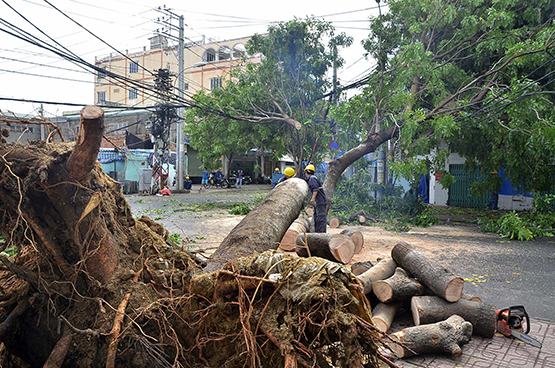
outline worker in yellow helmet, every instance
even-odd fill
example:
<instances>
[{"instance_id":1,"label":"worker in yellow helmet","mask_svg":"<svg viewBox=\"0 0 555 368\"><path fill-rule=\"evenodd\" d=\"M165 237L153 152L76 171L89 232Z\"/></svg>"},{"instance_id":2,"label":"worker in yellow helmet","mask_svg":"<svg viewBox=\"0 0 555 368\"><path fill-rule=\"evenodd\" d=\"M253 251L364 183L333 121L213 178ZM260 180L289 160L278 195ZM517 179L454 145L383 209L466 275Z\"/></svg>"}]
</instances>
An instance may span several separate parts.
<instances>
[{"instance_id":1,"label":"worker in yellow helmet","mask_svg":"<svg viewBox=\"0 0 555 368\"><path fill-rule=\"evenodd\" d=\"M305 178L308 184L310 192L312 193L310 205L314 206L314 213L313 217L314 221L315 232L322 233L326 233L327 219L327 199L320 180L315 175L315 167L313 164L309 164L304 168Z\"/></svg>"},{"instance_id":2,"label":"worker in yellow helmet","mask_svg":"<svg viewBox=\"0 0 555 368\"><path fill-rule=\"evenodd\" d=\"M285 168L283 172L284 175L278 180L277 184L278 184L285 181L290 178L294 177L296 173L295 169L292 167L289 166Z\"/></svg>"}]
</instances>

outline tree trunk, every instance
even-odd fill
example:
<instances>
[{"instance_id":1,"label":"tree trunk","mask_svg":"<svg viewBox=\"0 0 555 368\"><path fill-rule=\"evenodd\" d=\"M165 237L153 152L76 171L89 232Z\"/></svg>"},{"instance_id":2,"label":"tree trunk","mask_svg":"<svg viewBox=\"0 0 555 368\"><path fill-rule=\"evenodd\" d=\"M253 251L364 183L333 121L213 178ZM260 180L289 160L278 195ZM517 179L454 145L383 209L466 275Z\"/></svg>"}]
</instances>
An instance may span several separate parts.
<instances>
[{"instance_id":1,"label":"tree trunk","mask_svg":"<svg viewBox=\"0 0 555 368\"><path fill-rule=\"evenodd\" d=\"M309 257L311 256L324 258L328 260L340 262L344 264L349 263L354 254L354 249L355 247L352 241L348 236L339 234L335 235L324 233L307 233L299 235L296 242L297 244L296 251L299 256L304 257Z\"/></svg>"},{"instance_id":2,"label":"tree trunk","mask_svg":"<svg viewBox=\"0 0 555 368\"><path fill-rule=\"evenodd\" d=\"M386 333L390 328L395 316L399 306L398 304L390 304L378 303L372 312L372 320L376 328L381 332Z\"/></svg>"},{"instance_id":3,"label":"tree trunk","mask_svg":"<svg viewBox=\"0 0 555 368\"><path fill-rule=\"evenodd\" d=\"M442 320L454 314L459 315L472 324L474 329L474 334L482 337L489 338L494 336L496 329L496 310L493 306L477 301L462 299L454 303L449 303L438 297L432 296L418 296L411 299L411 307L413 318L415 325L434 323Z\"/></svg>"},{"instance_id":4,"label":"tree trunk","mask_svg":"<svg viewBox=\"0 0 555 368\"><path fill-rule=\"evenodd\" d=\"M461 317L457 315L453 315L445 320L437 323L406 328L389 336L395 341L387 343L388 345L399 359L421 354L446 354L454 357L462 355L461 346L469 342L472 334L473 327L471 323L466 321Z\"/></svg>"},{"instance_id":5,"label":"tree trunk","mask_svg":"<svg viewBox=\"0 0 555 368\"><path fill-rule=\"evenodd\" d=\"M275 187L261 204L250 212L228 235L223 241L207 263L205 271L213 271L220 268L228 261L243 256L276 248L289 227L299 215L305 199L308 195L308 185L303 179L291 178Z\"/></svg>"},{"instance_id":6,"label":"tree trunk","mask_svg":"<svg viewBox=\"0 0 555 368\"><path fill-rule=\"evenodd\" d=\"M350 229L345 229L340 233L349 236L355 245L355 254L359 254L363 248L364 244L364 237L361 231Z\"/></svg>"},{"instance_id":7,"label":"tree trunk","mask_svg":"<svg viewBox=\"0 0 555 368\"><path fill-rule=\"evenodd\" d=\"M417 281L408 277L407 273L403 269L398 267L393 276L384 280L380 280L373 282L372 289L377 298L383 303L401 302L414 296L418 295L422 295L424 291L424 287Z\"/></svg>"},{"instance_id":8,"label":"tree trunk","mask_svg":"<svg viewBox=\"0 0 555 368\"><path fill-rule=\"evenodd\" d=\"M342 156L329 162L328 171L323 186L328 203L328 209L330 208L337 183L343 172L351 165L366 154L373 152L382 144L393 137L396 132L396 127L393 126L376 133L371 133L364 142L349 150Z\"/></svg>"},{"instance_id":9,"label":"tree trunk","mask_svg":"<svg viewBox=\"0 0 555 368\"><path fill-rule=\"evenodd\" d=\"M434 294L439 296L450 302L458 301L462 296L464 284L464 280L460 277L455 275L448 270L433 262L421 253L417 251L407 243L402 242L395 245L392 251L392 256L399 266L406 270L414 277L430 289Z\"/></svg>"},{"instance_id":10,"label":"tree trunk","mask_svg":"<svg viewBox=\"0 0 555 368\"><path fill-rule=\"evenodd\" d=\"M364 287L365 294L372 292L372 286L373 282L380 280L387 279L393 275L397 266L394 260L388 257L381 260L374 266L367 271L357 277L362 283Z\"/></svg>"},{"instance_id":11,"label":"tree trunk","mask_svg":"<svg viewBox=\"0 0 555 368\"><path fill-rule=\"evenodd\" d=\"M291 225L286 232L281 241L279 247L281 250L288 251L294 251L296 246L296 240L299 235L306 233L310 231L310 219L305 212L301 212L299 216Z\"/></svg>"}]
</instances>

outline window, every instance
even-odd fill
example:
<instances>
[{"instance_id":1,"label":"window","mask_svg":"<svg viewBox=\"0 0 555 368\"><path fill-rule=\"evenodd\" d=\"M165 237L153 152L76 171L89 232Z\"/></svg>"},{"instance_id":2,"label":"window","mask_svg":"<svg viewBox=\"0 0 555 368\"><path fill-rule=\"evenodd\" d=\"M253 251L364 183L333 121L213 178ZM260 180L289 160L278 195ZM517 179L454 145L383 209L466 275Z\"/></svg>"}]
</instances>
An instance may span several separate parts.
<instances>
[{"instance_id":1,"label":"window","mask_svg":"<svg viewBox=\"0 0 555 368\"><path fill-rule=\"evenodd\" d=\"M104 91L101 91L97 92L97 103L100 104L105 104L106 102L106 92Z\"/></svg>"},{"instance_id":2,"label":"window","mask_svg":"<svg viewBox=\"0 0 555 368\"><path fill-rule=\"evenodd\" d=\"M204 55L204 61L208 62L212 62L216 60L216 52L212 49L207 49Z\"/></svg>"},{"instance_id":3,"label":"window","mask_svg":"<svg viewBox=\"0 0 555 368\"><path fill-rule=\"evenodd\" d=\"M131 88L129 91L129 99L137 99L138 97L138 90L135 88Z\"/></svg>"},{"instance_id":4,"label":"window","mask_svg":"<svg viewBox=\"0 0 555 368\"><path fill-rule=\"evenodd\" d=\"M97 71L97 79L99 80L105 78L107 75L106 71L104 70L106 69L102 69Z\"/></svg>"},{"instance_id":5,"label":"window","mask_svg":"<svg viewBox=\"0 0 555 368\"><path fill-rule=\"evenodd\" d=\"M131 62L129 65L129 73L138 73L139 65L137 62Z\"/></svg>"},{"instance_id":6,"label":"window","mask_svg":"<svg viewBox=\"0 0 555 368\"><path fill-rule=\"evenodd\" d=\"M210 88L211 90L215 90L221 88L222 84L222 78L220 77L214 77L210 79Z\"/></svg>"}]
</instances>

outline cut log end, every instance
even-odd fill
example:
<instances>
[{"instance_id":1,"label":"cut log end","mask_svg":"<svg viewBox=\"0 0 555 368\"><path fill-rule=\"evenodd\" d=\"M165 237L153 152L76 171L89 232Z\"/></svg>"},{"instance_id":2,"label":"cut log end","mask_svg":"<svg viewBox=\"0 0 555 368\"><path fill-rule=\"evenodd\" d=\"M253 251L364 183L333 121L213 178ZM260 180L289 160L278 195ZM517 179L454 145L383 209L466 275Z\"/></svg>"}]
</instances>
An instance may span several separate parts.
<instances>
[{"instance_id":1,"label":"cut log end","mask_svg":"<svg viewBox=\"0 0 555 368\"><path fill-rule=\"evenodd\" d=\"M390 304L378 303L372 312L372 321L377 329L385 334L388 331L393 321L398 308L398 304Z\"/></svg>"},{"instance_id":2,"label":"cut log end","mask_svg":"<svg viewBox=\"0 0 555 368\"><path fill-rule=\"evenodd\" d=\"M454 278L448 282L447 287L445 291L445 299L450 302L455 302L461 299L463 293L464 283L464 279L460 277L455 277L457 278Z\"/></svg>"},{"instance_id":3,"label":"cut log end","mask_svg":"<svg viewBox=\"0 0 555 368\"><path fill-rule=\"evenodd\" d=\"M345 229L340 233L349 236L353 242L355 246L355 254L359 254L362 250L364 245L364 237L361 231L349 229Z\"/></svg>"},{"instance_id":4,"label":"cut log end","mask_svg":"<svg viewBox=\"0 0 555 368\"><path fill-rule=\"evenodd\" d=\"M354 255L355 250L355 246L352 240L348 236L339 234L331 237L329 244L330 250L336 259L340 262L346 264L350 262Z\"/></svg>"},{"instance_id":5,"label":"cut log end","mask_svg":"<svg viewBox=\"0 0 555 368\"><path fill-rule=\"evenodd\" d=\"M329 223L330 228L338 228L341 224L341 222L339 218L334 217L330 218L328 225Z\"/></svg>"},{"instance_id":6,"label":"cut log end","mask_svg":"<svg viewBox=\"0 0 555 368\"><path fill-rule=\"evenodd\" d=\"M98 106L89 105L84 107L81 111L81 117L84 119L89 120L93 120L100 119L104 114L103 109Z\"/></svg>"}]
</instances>

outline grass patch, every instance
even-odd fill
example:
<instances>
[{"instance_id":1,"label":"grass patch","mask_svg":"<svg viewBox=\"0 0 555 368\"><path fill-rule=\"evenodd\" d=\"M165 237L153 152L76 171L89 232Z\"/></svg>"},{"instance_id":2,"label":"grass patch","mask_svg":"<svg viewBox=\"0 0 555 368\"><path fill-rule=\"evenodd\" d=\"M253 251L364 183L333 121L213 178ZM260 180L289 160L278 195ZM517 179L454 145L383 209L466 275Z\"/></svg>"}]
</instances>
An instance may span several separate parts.
<instances>
[{"instance_id":1,"label":"grass patch","mask_svg":"<svg viewBox=\"0 0 555 368\"><path fill-rule=\"evenodd\" d=\"M229 213L233 215L246 215L251 211L251 207L249 204L245 203L238 203L229 209Z\"/></svg>"}]
</instances>

